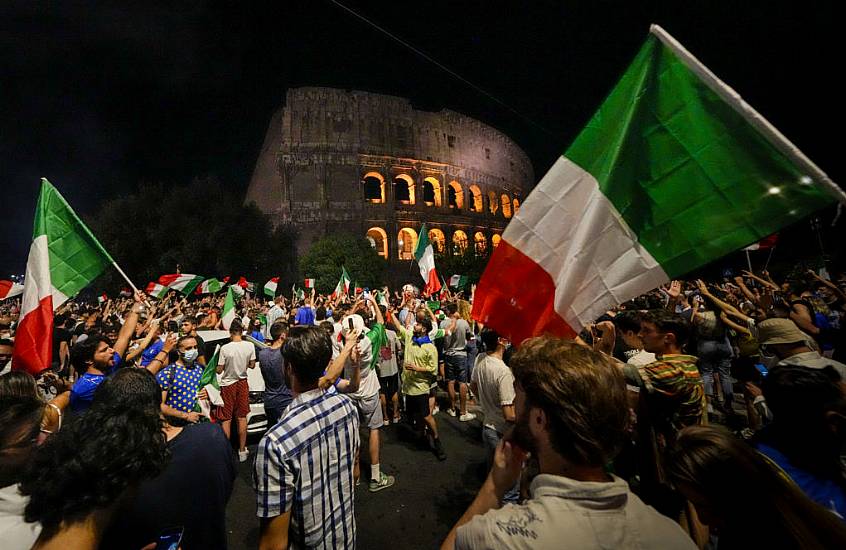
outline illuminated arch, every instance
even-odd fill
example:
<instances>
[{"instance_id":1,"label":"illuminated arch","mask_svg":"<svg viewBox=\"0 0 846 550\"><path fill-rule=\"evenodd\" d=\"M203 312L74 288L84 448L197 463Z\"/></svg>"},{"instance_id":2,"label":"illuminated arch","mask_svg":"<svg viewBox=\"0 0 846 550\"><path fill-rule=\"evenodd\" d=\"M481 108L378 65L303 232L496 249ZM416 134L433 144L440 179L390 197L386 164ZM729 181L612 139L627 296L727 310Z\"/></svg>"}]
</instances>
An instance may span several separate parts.
<instances>
[{"instance_id":1,"label":"illuminated arch","mask_svg":"<svg viewBox=\"0 0 846 550\"><path fill-rule=\"evenodd\" d=\"M385 203L385 179L377 172L367 172L362 178L362 183L364 190L365 201L376 204L381 203Z\"/></svg>"},{"instance_id":2,"label":"illuminated arch","mask_svg":"<svg viewBox=\"0 0 846 550\"><path fill-rule=\"evenodd\" d=\"M518 198L514 198L513 201L513 214L516 215L519 211L520 205L520 201Z\"/></svg>"},{"instance_id":3,"label":"illuminated arch","mask_svg":"<svg viewBox=\"0 0 846 550\"><path fill-rule=\"evenodd\" d=\"M508 195L504 194L501 197L501 203L503 216L506 218L511 218L512 216L511 200Z\"/></svg>"},{"instance_id":4,"label":"illuminated arch","mask_svg":"<svg viewBox=\"0 0 846 550\"><path fill-rule=\"evenodd\" d=\"M428 233L429 239L433 247L434 251L440 253L444 253L445 248L446 238L442 230L435 228L431 228Z\"/></svg>"},{"instance_id":5,"label":"illuminated arch","mask_svg":"<svg viewBox=\"0 0 846 550\"><path fill-rule=\"evenodd\" d=\"M474 233L474 249L477 256L481 256L484 255L487 249L487 239L485 235L481 231Z\"/></svg>"},{"instance_id":6,"label":"illuminated arch","mask_svg":"<svg viewBox=\"0 0 846 550\"><path fill-rule=\"evenodd\" d=\"M484 211L482 194L480 188L475 184L469 186L470 196L469 195L470 202L469 207L470 211L477 212L482 212Z\"/></svg>"},{"instance_id":7,"label":"illuminated arch","mask_svg":"<svg viewBox=\"0 0 846 550\"><path fill-rule=\"evenodd\" d=\"M464 200L462 187L457 181L453 180L448 184L447 191L448 205L450 208L461 209L463 208L463 200Z\"/></svg>"},{"instance_id":8,"label":"illuminated arch","mask_svg":"<svg viewBox=\"0 0 846 550\"><path fill-rule=\"evenodd\" d=\"M439 207L442 205L441 190L441 185L437 178L430 176L425 178L424 179L423 184L422 201L428 206L434 206Z\"/></svg>"},{"instance_id":9,"label":"illuminated arch","mask_svg":"<svg viewBox=\"0 0 846 550\"><path fill-rule=\"evenodd\" d=\"M406 174L399 174L394 177L393 183L396 201L401 204L415 204L415 187L413 178Z\"/></svg>"},{"instance_id":10,"label":"illuminated arch","mask_svg":"<svg viewBox=\"0 0 846 550\"><path fill-rule=\"evenodd\" d=\"M499 199L494 191L489 191L488 198L489 210L491 214L496 214L499 208Z\"/></svg>"},{"instance_id":11,"label":"illuminated arch","mask_svg":"<svg viewBox=\"0 0 846 550\"><path fill-rule=\"evenodd\" d=\"M373 227L367 230L366 236L372 247L376 250L377 254L387 260L388 258L388 246L387 235L385 230L379 227Z\"/></svg>"},{"instance_id":12,"label":"illuminated arch","mask_svg":"<svg viewBox=\"0 0 846 550\"><path fill-rule=\"evenodd\" d=\"M464 231L460 230L456 230L453 234L452 239L453 249L453 253L457 255L463 255L467 249L468 245L468 239L467 235Z\"/></svg>"},{"instance_id":13,"label":"illuminated arch","mask_svg":"<svg viewBox=\"0 0 846 550\"><path fill-rule=\"evenodd\" d=\"M414 252L417 242L417 233L413 228L405 227L398 232L398 256L400 260L410 260L414 259Z\"/></svg>"},{"instance_id":14,"label":"illuminated arch","mask_svg":"<svg viewBox=\"0 0 846 550\"><path fill-rule=\"evenodd\" d=\"M499 245L501 240L501 236L498 234L494 234L491 240L493 248L495 248Z\"/></svg>"}]
</instances>

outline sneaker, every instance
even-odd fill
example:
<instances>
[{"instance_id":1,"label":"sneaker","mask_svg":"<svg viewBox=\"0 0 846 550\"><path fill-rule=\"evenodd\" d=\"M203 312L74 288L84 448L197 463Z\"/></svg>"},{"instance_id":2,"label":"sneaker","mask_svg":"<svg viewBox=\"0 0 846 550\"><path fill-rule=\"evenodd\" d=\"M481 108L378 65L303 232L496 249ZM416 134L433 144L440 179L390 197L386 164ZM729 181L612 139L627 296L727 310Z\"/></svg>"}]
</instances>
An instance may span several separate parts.
<instances>
[{"instance_id":1,"label":"sneaker","mask_svg":"<svg viewBox=\"0 0 846 550\"><path fill-rule=\"evenodd\" d=\"M439 407L437 405L433 408L432 415L432 416L437 415L439 411Z\"/></svg>"},{"instance_id":2,"label":"sneaker","mask_svg":"<svg viewBox=\"0 0 846 550\"><path fill-rule=\"evenodd\" d=\"M434 439L434 451L439 461L443 461L447 458L439 439Z\"/></svg>"},{"instance_id":3,"label":"sneaker","mask_svg":"<svg viewBox=\"0 0 846 550\"><path fill-rule=\"evenodd\" d=\"M383 423L384 426L388 426L390 425L390 421L388 420L384 420Z\"/></svg>"},{"instance_id":4,"label":"sneaker","mask_svg":"<svg viewBox=\"0 0 846 550\"><path fill-rule=\"evenodd\" d=\"M392 419L392 423L394 424L398 424L400 421L400 417L395 417Z\"/></svg>"},{"instance_id":5,"label":"sneaker","mask_svg":"<svg viewBox=\"0 0 846 550\"><path fill-rule=\"evenodd\" d=\"M464 422L472 420L476 418L476 415L472 413L466 412L468 413L462 414L459 418L460 422Z\"/></svg>"},{"instance_id":6,"label":"sneaker","mask_svg":"<svg viewBox=\"0 0 846 550\"><path fill-rule=\"evenodd\" d=\"M454 409L450 408L451 409L447 409L446 413L452 417L456 417L457 415L456 411Z\"/></svg>"},{"instance_id":7,"label":"sneaker","mask_svg":"<svg viewBox=\"0 0 846 550\"><path fill-rule=\"evenodd\" d=\"M369 492L377 492L384 489L388 488L394 485L395 481L395 477L391 476L381 473L379 481L371 480L369 486Z\"/></svg>"},{"instance_id":8,"label":"sneaker","mask_svg":"<svg viewBox=\"0 0 846 550\"><path fill-rule=\"evenodd\" d=\"M249 454L249 451L246 449L242 451L238 451L239 461L242 462L246 462Z\"/></svg>"}]
</instances>

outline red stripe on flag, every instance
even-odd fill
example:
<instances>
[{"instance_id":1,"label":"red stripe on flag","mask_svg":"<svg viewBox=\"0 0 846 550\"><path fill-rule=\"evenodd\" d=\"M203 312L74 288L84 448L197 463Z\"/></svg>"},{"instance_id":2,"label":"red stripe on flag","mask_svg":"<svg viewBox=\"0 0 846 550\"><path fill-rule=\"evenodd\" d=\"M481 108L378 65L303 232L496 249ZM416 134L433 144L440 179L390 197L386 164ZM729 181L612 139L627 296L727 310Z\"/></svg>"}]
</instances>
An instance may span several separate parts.
<instances>
[{"instance_id":1,"label":"red stripe on flag","mask_svg":"<svg viewBox=\"0 0 846 550\"><path fill-rule=\"evenodd\" d=\"M547 333L566 338L574 338L577 334L554 309L555 286L551 276L530 258L503 240L495 250L475 291L472 314L473 318L497 331L517 346L526 338Z\"/></svg>"},{"instance_id":2,"label":"red stripe on flag","mask_svg":"<svg viewBox=\"0 0 846 550\"><path fill-rule=\"evenodd\" d=\"M428 274L429 277L424 290L424 293L429 295L433 294L441 289L441 284L435 269L431 269Z\"/></svg>"},{"instance_id":3,"label":"red stripe on flag","mask_svg":"<svg viewBox=\"0 0 846 550\"><path fill-rule=\"evenodd\" d=\"M18 370L25 370L35 376L51 366L52 356L53 318L52 296L48 295L39 301L37 308L27 314L20 322L16 332L13 351L12 368Z\"/></svg>"}]
</instances>

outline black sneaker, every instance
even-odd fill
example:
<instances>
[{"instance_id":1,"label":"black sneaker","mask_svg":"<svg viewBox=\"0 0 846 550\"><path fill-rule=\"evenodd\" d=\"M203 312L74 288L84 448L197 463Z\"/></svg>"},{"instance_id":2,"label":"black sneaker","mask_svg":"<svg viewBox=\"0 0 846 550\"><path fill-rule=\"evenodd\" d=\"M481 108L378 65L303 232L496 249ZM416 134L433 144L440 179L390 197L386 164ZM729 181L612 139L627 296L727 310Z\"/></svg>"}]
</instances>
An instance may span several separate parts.
<instances>
[{"instance_id":1,"label":"black sneaker","mask_svg":"<svg viewBox=\"0 0 846 550\"><path fill-rule=\"evenodd\" d=\"M434 451L439 461L443 461L447 458L445 453L443 450L441 443L439 439L434 439Z\"/></svg>"}]
</instances>

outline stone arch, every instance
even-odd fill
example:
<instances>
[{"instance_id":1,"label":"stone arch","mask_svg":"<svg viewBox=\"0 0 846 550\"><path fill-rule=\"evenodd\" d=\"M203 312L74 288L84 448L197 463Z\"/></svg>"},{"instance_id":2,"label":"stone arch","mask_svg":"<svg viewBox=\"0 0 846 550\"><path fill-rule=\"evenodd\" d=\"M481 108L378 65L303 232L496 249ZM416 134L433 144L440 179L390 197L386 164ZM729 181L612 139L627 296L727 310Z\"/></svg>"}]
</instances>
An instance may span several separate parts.
<instances>
[{"instance_id":1,"label":"stone arch","mask_svg":"<svg viewBox=\"0 0 846 550\"><path fill-rule=\"evenodd\" d=\"M393 179L395 198L398 203L411 205L415 204L415 187L413 178L407 174L398 174Z\"/></svg>"},{"instance_id":2,"label":"stone arch","mask_svg":"<svg viewBox=\"0 0 846 550\"><path fill-rule=\"evenodd\" d=\"M453 232L452 240L453 250L453 254L458 255L463 255L467 249L468 245L468 238L466 233L462 230L457 230Z\"/></svg>"},{"instance_id":3,"label":"stone arch","mask_svg":"<svg viewBox=\"0 0 846 550\"><path fill-rule=\"evenodd\" d=\"M455 179L448 184L447 191L447 200L449 208L462 209L464 205L463 191L461 186Z\"/></svg>"},{"instance_id":4,"label":"stone arch","mask_svg":"<svg viewBox=\"0 0 846 550\"><path fill-rule=\"evenodd\" d=\"M491 214L496 214L499 209L499 199L494 191L488 191L488 200L489 210Z\"/></svg>"},{"instance_id":5,"label":"stone arch","mask_svg":"<svg viewBox=\"0 0 846 550\"><path fill-rule=\"evenodd\" d=\"M430 176L423 179L422 200L428 206L433 206L440 207L442 203L441 185L438 179L432 176Z\"/></svg>"},{"instance_id":6,"label":"stone arch","mask_svg":"<svg viewBox=\"0 0 846 550\"><path fill-rule=\"evenodd\" d=\"M385 204L385 181L381 174L377 172L367 172L362 178L362 184L364 188L364 193L365 201L376 204Z\"/></svg>"},{"instance_id":7,"label":"stone arch","mask_svg":"<svg viewBox=\"0 0 846 550\"><path fill-rule=\"evenodd\" d=\"M498 234L494 234L491 239L492 247L495 248L499 245L501 240L501 236Z\"/></svg>"},{"instance_id":8,"label":"stone arch","mask_svg":"<svg viewBox=\"0 0 846 550\"><path fill-rule=\"evenodd\" d=\"M507 194L501 194L501 203L503 216L506 218L511 218L512 216L511 200Z\"/></svg>"},{"instance_id":9,"label":"stone arch","mask_svg":"<svg viewBox=\"0 0 846 550\"><path fill-rule=\"evenodd\" d=\"M386 231L379 227L372 227L367 231L366 236L372 247L376 250L377 254L387 260L388 258L388 243Z\"/></svg>"},{"instance_id":10,"label":"stone arch","mask_svg":"<svg viewBox=\"0 0 846 550\"><path fill-rule=\"evenodd\" d=\"M520 205L520 201L516 196L513 200L513 214L516 215L519 211Z\"/></svg>"},{"instance_id":11,"label":"stone arch","mask_svg":"<svg viewBox=\"0 0 846 550\"><path fill-rule=\"evenodd\" d=\"M487 238L483 232L477 231L474 235L474 249L477 256L482 256L486 253L487 247Z\"/></svg>"},{"instance_id":12,"label":"stone arch","mask_svg":"<svg viewBox=\"0 0 846 550\"><path fill-rule=\"evenodd\" d=\"M475 212L484 212L482 193L478 185L473 184L469 186L469 210Z\"/></svg>"},{"instance_id":13,"label":"stone arch","mask_svg":"<svg viewBox=\"0 0 846 550\"><path fill-rule=\"evenodd\" d=\"M398 234L398 258L401 260L410 260L414 259L414 253L417 243L417 232L413 229L409 227L402 227Z\"/></svg>"},{"instance_id":14,"label":"stone arch","mask_svg":"<svg viewBox=\"0 0 846 550\"><path fill-rule=\"evenodd\" d=\"M433 228L428 231L429 239L434 251L438 253L444 253L445 249L446 238L442 230L437 228Z\"/></svg>"}]
</instances>

